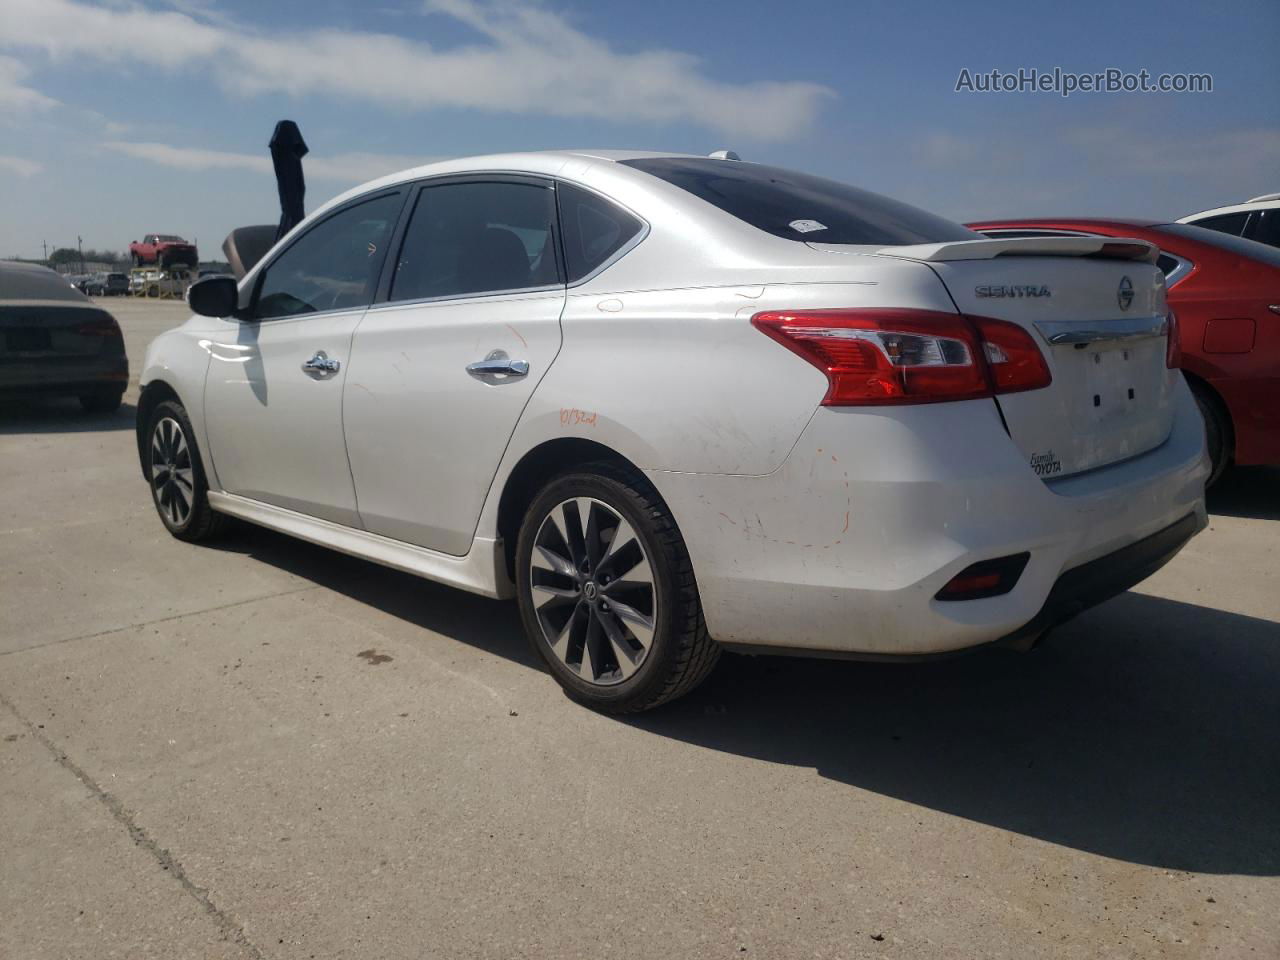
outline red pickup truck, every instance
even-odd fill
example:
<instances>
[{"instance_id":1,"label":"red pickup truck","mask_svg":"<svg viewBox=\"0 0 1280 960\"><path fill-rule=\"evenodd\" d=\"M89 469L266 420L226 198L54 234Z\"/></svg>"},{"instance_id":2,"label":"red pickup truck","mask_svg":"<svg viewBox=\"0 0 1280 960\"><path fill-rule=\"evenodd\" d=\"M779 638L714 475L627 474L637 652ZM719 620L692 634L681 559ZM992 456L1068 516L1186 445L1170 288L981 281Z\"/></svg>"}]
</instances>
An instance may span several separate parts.
<instances>
[{"instance_id":1,"label":"red pickup truck","mask_svg":"<svg viewBox=\"0 0 1280 960\"><path fill-rule=\"evenodd\" d=\"M198 266L198 255L196 246L175 235L147 234L142 241L134 241L130 243L129 249L133 265L138 266L154 263L161 267L166 267L179 264L185 264L194 269Z\"/></svg>"}]
</instances>

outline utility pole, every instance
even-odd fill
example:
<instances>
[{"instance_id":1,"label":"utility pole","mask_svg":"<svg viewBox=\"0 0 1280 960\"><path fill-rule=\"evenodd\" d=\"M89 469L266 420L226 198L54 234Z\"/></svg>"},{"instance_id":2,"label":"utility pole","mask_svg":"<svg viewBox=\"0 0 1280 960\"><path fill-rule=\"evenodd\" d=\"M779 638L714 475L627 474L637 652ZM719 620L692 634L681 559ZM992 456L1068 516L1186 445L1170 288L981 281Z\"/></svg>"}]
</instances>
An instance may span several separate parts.
<instances>
[{"instance_id":1,"label":"utility pole","mask_svg":"<svg viewBox=\"0 0 1280 960\"><path fill-rule=\"evenodd\" d=\"M80 273L84 275L85 267L82 246L82 239L78 234L77 239L77 247L79 255L80 265Z\"/></svg>"}]
</instances>

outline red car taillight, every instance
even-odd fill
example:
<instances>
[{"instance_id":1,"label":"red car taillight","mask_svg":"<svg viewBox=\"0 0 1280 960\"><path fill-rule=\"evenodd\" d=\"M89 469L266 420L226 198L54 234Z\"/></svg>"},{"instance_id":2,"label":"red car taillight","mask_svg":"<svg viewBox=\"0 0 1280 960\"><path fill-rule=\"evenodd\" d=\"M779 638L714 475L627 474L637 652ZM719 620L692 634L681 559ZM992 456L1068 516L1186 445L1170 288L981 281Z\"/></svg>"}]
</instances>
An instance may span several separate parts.
<instances>
[{"instance_id":1,"label":"red car taillight","mask_svg":"<svg viewBox=\"0 0 1280 960\"><path fill-rule=\"evenodd\" d=\"M1167 331L1166 366L1170 369L1178 369L1181 364L1181 347L1180 330L1175 313L1171 309L1167 316Z\"/></svg>"},{"instance_id":2,"label":"red car taillight","mask_svg":"<svg viewBox=\"0 0 1280 960\"><path fill-rule=\"evenodd\" d=\"M757 328L826 373L830 385L822 403L829 406L924 403L977 398L1047 386L1052 381L1046 362L1030 335L1016 325L998 320L931 311L894 308L854 308L846 309L765 312L751 318Z\"/></svg>"},{"instance_id":3,"label":"red car taillight","mask_svg":"<svg viewBox=\"0 0 1280 960\"><path fill-rule=\"evenodd\" d=\"M113 337L120 337L120 328L114 319L110 317L102 317L80 324L75 328L75 332L82 336Z\"/></svg>"}]
</instances>

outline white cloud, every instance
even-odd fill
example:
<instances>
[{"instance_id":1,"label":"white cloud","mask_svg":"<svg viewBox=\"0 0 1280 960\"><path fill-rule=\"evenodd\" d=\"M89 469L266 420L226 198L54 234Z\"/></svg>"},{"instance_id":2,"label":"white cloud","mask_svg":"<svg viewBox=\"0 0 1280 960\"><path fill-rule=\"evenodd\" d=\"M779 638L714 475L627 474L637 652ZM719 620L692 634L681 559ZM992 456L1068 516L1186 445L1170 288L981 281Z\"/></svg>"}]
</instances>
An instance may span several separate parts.
<instances>
[{"instance_id":1,"label":"white cloud","mask_svg":"<svg viewBox=\"0 0 1280 960\"><path fill-rule=\"evenodd\" d=\"M73 56L168 70L197 69L209 72L224 88L243 95L282 93L298 96L326 95L409 109L448 107L626 121L691 123L726 134L766 140L787 138L808 128L831 89L812 83L787 81L724 82L707 77L695 56L663 49L624 53L581 31L559 14L520 2L498 4L476 0L429 0L424 10L470 26L483 40L446 48L389 34L331 29L262 33L217 17L124 3L109 9L71 0L6 0L0 18L0 46L42 49L55 59Z\"/></svg>"},{"instance_id":2,"label":"white cloud","mask_svg":"<svg viewBox=\"0 0 1280 960\"><path fill-rule=\"evenodd\" d=\"M30 177L40 172L43 168L39 163L20 157L8 155L0 155L0 170L6 170L22 177Z\"/></svg>"},{"instance_id":3,"label":"white cloud","mask_svg":"<svg viewBox=\"0 0 1280 960\"><path fill-rule=\"evenodd\" d=\"M103 147L131 157L164 166L195 172L215 170L241 170L274 178L272 163L267 150L257 154L221 151L151 142L105 141ZM441 158L371 153L347 153L328 156L308 154L304 161L304 172L308 180L319 180L351 184L359 183L401 170L431 162Z\"/></svg>"},{"instance_id":4,"label":"white cloud","mask_svg":"<svg viewBox=\"0 0 1280 960\"><path fill-rule=\"evenodd\" d=\"M1280 166L1280 129L1260 128L1225 131L1194 137L1177 134L1135 136L1130 128L1117 125L1098 125L1066 131L1065 140L1100 166L1113 165L1126 170L1139 170L1151 174L1170 174L1219 179L1255 175L1262 170L1273 171Z\"/></svg>"},{"instance_id":5,"label":"white cloud","mask_svg":"<svg viewBox=\"0 0 1280 960\"><path fill-rule=\"evenodd\" d=\"M913 158L923 166L944 168L969 162L976 158L982 150L982 144L977 141L942 131L938 131L923 136L910 145Z\"/></svg>"},{"instance_id":6,"label":"white cloud","mask_svg":"<svg viewBox=\"0 0 1280 960\"><path fill-rule=\"evenodd\" d=\"M920 175L913 200L946 215L961 218L1066 214L1180 216L1198 209L1238 201L1271 188L1280 159L1280 130L1259 127L1217 131L1199 138L1189 138L1177 131L1142 130L1131 124L1101 123L1061 128L1051 136L1029 137L1019 132L992 130L975 137L937 130L909 141L909 155ZM963 189L956 190L954 177L963 177Z\"/></svg>"},{"instance_id":7,"label":"white cloud","mask_svg":"<svg viewBox=\"0 0 1280 960\"><path fill-rule=\"evenodd\" d=\"M0 113L9 112L22 112L47 108L57 105L57 101L29 87L22 83L29 71L25 64L11 57L0 56Z\"/></svg>"}]
</instances>

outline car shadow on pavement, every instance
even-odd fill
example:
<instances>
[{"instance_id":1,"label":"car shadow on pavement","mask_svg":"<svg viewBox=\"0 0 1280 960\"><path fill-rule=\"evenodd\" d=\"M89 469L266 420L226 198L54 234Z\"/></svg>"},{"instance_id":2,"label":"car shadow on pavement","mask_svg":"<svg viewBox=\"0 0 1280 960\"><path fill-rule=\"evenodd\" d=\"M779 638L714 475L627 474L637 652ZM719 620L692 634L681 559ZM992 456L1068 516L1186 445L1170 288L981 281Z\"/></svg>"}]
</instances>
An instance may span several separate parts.
<instances>
[{"instance_id":1,"label":"car shadow on pavement","mask_svg":"<svg viewBox=\"0 0 1280 960\"><path fill-rule=\"evenodd\" d=\"M1208 493L1207 506L1211 514L1254 519L1280 520L1280 467L1236 467L1225 472L1220 480Z\"/></svg>"},{"instance_id":2,"label":"car shadow on pavement","mask_svg":"<svg viewBox=\"0 0 1280 960\"><path fill-rule=\"evenodd\" d=\"M94 432L125 430L133 430L135 425L136 407L126 402L115 411L108 413L86 413L76 398L46 398L6 398L0 401L0 435Z\"/></svg>"},{"instance_id":3,"label":"car shadow on pavement","mask_svg":"<svg viewBox=\"0 0 1280 960\"><path fill-rule=\"evenodd\" d=\"M917 665L726 657L705 686L667 709L629 721L637 727L713 749L775 762L811 767L831 780L1083 851L1166 869L1254 875L1280 875L1280 624L1130 592L1066 625L1028 655L995 649Z\"/></svg>"},{"instance_id":4,"label":"car shadow on pavement","mask_svg":"<svg viewBox=\"0 0 1280 960\"><path fill-rule=\"evenodd\" d=\"M542 669L524 634L516 604L486 598L379 565L240 521L235 521L226 536L208 545L212 548L244 554L409 623L446 636L528 667Z\"/></svg>"},{"instance_id":5,"label":"car shadow on pavement","mask_svg":"<svg viewBox=\"0 0 1280 960\"><path fill-rule=\"evenodd\" d=\"M647 714L619 720L650 733L745 757L810 768L837 782L1083 851L1171 870L1280 876L1280 624L1130 592L1065 625L1029 654L991 649L943 660L897 664L725 655L708 681L685 698ZM321 585L400 619L536 670L542 668L525 640L516 607L432 583L261 529L240 526L223 545Z\"/></svg>"}]
</instances>

